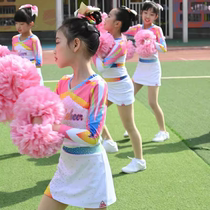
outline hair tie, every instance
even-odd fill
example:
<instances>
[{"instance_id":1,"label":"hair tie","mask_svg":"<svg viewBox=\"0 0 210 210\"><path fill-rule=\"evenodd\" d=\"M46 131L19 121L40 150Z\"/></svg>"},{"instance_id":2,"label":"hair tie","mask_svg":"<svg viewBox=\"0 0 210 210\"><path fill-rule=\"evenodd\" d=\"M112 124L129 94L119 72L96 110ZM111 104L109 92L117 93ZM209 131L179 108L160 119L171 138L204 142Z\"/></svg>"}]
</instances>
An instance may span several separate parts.
<instances>
[{"instance_id":1,"label":"hair tie","mask_svg":"<svg viewBox=\"0 0 210 210\"><path fill-rule=\"evenodd\" d=\"M156 3L160 11L161 9L163 11L164 8L160 5L161 4Z\"/></svg>"},{"instance_id":2,"label":"hair tie","mask_svg":"<svg viewBox=\"0 0 210 210\"><path fill-rule=\"evenodd\" d=\"M128 12L134 14L136 17L137 13L136 11L125 6L123 6L123 9L127 10Z\"/></svg>"},{"instance_id":3,"label":"hair tie","mask_svg":"<svg viewBox=\"0 0 210 210\"><path fill-rule=\"evenodd\" d=\"M26 5L23 5L18 9L31 8L32 13L32 17L34 15L38 16L38 7L34 5L28 4L24 4Z\"/></svg>"}]
</instances>

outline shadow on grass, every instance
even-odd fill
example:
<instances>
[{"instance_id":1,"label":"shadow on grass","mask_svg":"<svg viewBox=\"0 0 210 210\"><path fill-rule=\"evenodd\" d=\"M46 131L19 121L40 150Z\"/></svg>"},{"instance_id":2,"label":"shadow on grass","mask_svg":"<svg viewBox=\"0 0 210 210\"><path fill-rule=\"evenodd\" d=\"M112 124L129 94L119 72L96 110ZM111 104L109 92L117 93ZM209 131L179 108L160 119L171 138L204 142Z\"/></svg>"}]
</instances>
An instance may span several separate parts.
<instances>
[{"instance_id":1,"label":"shadow on grass","mask_svg":"<svg viewBox=\"0 0 210 210\"><path fill-rule=\"evenodd\" d=\"M165 143L167 142L162 143L148 142L143 142L143 151L144 155L149 154L155 154L168 153L172 153L182 151L188 149L188 147L183 143L185 142L179 141L181 142L169 143ZM127 151L125 152L121 151L120 153L116 154L116 157L124 159L127 159L128 156L132 157L134 156L133 149L130 150L132 151ZM167 141L168 142L171 140Z\"/></svg>"},{"instance_id":2,"label":"shadow on grass","mask_svg":"<svg viewBox=\"0 0 210 210\"><path fill-rule=\"evenodd\" d=\"M12 153L8 154L0 155L0 161L3 160L13 158L23 156L19 153Z\"/></svg>"},{"instance_id":3,"label":"shadow on grass","mask_svg":"<svg viewBox=\"0 0 210 210\"><path fill-rule=\"evenodd\" d=\"M26 159L31 162L35 162L35 165L38 166L44 166L58 164L60 154L58 153L50 157L46 158L42 158L36 159L32 158Z\"/></svg>"},{"instance_id":4,"label":"shadow on grass","mask_svg":"<svg viewBox=\"0 0 210 210\"><path fill-rule=\"evenodd\" d=\"M30 188L24 189L18 191L12 192L4 192L0 191L0 209L4 207L6 207L14 205L25 201L39 195L43 194L50 181L51 180L43 180L45 181L40 181L35 184L37 185ZM13 207L12 209L14 209ZM38 204L37 205L38 207Z\"/></svg>"},{"instance_id":5,"label":"shadow on grass","mask_svg":"<svg viewBox=\"0 0 210 210\"><path fill-rule=\"evenodd\" d=\"M205 150L205 154L209 151L210 153L210 132L208 133L198 137L192 138L177 142L173 143L170 139L164 142L156 143L151 141L149 142L143 142L143 151L144 155L147 154L155 154L170 153L174 153L189 149L193 150L197 153L196 149L197 150L201 150L199 151ZM132 147L130 151L123 152L122 150L120 153L116 154L116 157L124 159L127 159L127 156L133 157L134 156L133 151ZM124 146L119 145L119 149L123 149L126 148L131 147L131 144L127 145L122 145ZM201 152L199 152L199 156L202 158ZM206 161L204 157L203 159ZM208 164L210 162L209 160Z\"/></svg>"},{"instance_id":6,"label":"shadow on grass","mask_svg":"<svg viewBox=\"0 0 210 210\"><path fill-rule=\"evenodd\" d=\"M183 141L192 149L209 149L210 151L210 132L208 133L198 137L187 139Z\"/></svg>"}]
</instances>

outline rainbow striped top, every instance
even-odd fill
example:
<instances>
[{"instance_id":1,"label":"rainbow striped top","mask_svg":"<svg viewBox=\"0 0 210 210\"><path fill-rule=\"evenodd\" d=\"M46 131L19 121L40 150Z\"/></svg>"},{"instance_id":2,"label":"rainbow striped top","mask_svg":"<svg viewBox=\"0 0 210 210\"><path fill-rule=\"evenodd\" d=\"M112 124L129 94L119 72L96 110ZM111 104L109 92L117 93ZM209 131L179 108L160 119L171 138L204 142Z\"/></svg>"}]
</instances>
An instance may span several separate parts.
<instances>
[{"instance_id":1,"label":"rainbow striped top","mask_svg":"<svg viewBox=\"0 0 210 210\"><path fill-rule=\"evenodd\" d=\"M21 57L29 59L30 61L36 65L36 67L41 67L42 65L42 49L41 44L39 38L35 35L33 34L26 39L21 41L20 38L21 34L17 35L12 38L12 49L13 51L18 53Z\"/></svg>"},{"instance_id":2,"label":"rainbow striped top","mask_svg":"<svg viewBox=\"0 0 210 210\"><path fill-rule=\"evenodd\" d=\"M164 35L163 34L162 28L158 26L153 24L150 28L146 29L151 31L155 34L156 38L156 49L160 52L167 52L167 47ZM135 25L129 28L124 34L126 35L135 36L137 32L144 29L144 25L138 24L136 25ZM156 53L152 56L148 58L150 59L158 58L158 53Z\"/></svg>"},{"instance_id":3,"label":"rainbow striped top","mask_svg":"<svg viewBox=\"0 0 210 210\"><path fill-rule=\"evenodd\" d=\"M102 74L103 78L119 78L128 74L126 69L125 66L126 56L127 50L126 45L127 41L125 36L123 36L120 38L115 39L115 44L113 48L106 58L103 59L103 60L99 58L95 58L95 60L94 62L99 72L100 71Z\"/></svg>"},{"instance_id":4,"label":"rainbow striped top","mask_svg":"<svg viewBox=\"0 0 210 210\"><path fill-rule=\"evenodd\" d=\"M107 92L108 90L107 85L103 79L98 75L94 74L79 84L72 88L69 88L74 75L67 75L62 78L57 85L56 89L56 93L58 93L64 104L66 113L59 132L65 135L64 145L70 147L81 147L94 146L100 143L100 135L105 122L107 106L106 107Z\"/></svg>"}]
</instances>

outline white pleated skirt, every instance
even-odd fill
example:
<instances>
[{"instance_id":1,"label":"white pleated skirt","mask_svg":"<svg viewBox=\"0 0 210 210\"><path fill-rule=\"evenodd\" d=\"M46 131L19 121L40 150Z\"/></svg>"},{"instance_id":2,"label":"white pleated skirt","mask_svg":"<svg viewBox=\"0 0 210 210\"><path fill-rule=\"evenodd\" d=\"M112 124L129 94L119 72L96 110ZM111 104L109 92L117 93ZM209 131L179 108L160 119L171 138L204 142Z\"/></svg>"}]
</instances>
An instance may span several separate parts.
<instances>
[{"instance_id":1,"label":"white pleated skirt","mask_svg":"<svg viewBox=\"0 0 210 210\"><path fill-rule=\"evenodd\" d=\"M148 63L138 62L138 64L135 72L133 76L133 81L138 84L140 84L146 86L161 86L161 68L159 60L156 60L158 61L152 63Z\"/></svg>"},{"instance_id":2,"label":"white pleated skirt","mask_svg":"<svg viewBox=\"0 0 210 210\"><path fill-rule=\"evenodd\" d=\"M112 82L107 82L108 86L108 100L115 104L120 106L129 105L135 102L134 93L134 88L133 83L130 77L128 75L126 78L120 81Z\"/></svg>"},{"instance_id":3,"label":"white pleated skirt","mask_svg":"<svg viewBox=\"0 0 210 210\"><path fill-rule=\"evenodd\" d=\"M112 204L116 201L116 197L114 187L112 175L106 152L105 152L104 148L100 145L101 148L99 152L92 154L77 155L68 153L62 149L57 170L54 176L45 192L45 194L51 197L55 200L60 202L71 206L75 206L83 208L100 208L108 206Z\"/></svg>"}]
</instances>

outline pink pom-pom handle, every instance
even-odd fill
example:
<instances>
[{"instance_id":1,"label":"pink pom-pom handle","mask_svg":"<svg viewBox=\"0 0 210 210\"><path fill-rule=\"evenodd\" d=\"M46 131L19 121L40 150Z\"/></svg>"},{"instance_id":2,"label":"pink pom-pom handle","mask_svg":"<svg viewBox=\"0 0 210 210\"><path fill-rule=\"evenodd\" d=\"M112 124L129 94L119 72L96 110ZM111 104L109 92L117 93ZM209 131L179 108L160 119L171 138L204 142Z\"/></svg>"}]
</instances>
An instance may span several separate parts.
<instances>
[{"instance_id":1,"label":"pink pom-pom handle","mask_svg":"<svg viewBox=\"0 0 210 210\"><path fill-rule=\"evenodd\" d=\"M64 116L65 109L63 103L60 99L58 95L47 88L43 86L38 86L26 89L23 93L21 93L14 107L14 116L15 118L10 125L11 129L11 137L14 143L18 148L21 154L25 154L34 158L40 158L52 156L54 154L59 150L63 142L63 135L56 132L52 130L52 124L60 124ZM42 117L42 124L32 124L32 119L35 117Z\"/></svg>"},{"instance_id":2,"label":"pink pom-pom handle","mask_svg":"<svg viewBox=\"0 0 210 210\"><path fill-rule=\"evenodd\" d=\"M132 41L130 40L128 40L126 45L127 51L126 61L127 60L128 60L132 58L133 58L134 55L136 50L135 46L134 46Z\"/></svg>"},{"instance_id":3,"label":"pink pom-pom handle","mask_svg":"<svg viewBox=\"0 0 210 210\"><path fill-rule=\"evenodd\" d=\"M155 45L156 37L152 31L148 30L140 30L134 37L136 44L136 51L139 56L143 58L145 58L149 57L155 53L157 52L156 46Z\"/></svg>"},{"instance_id":4,"label":"pink pom-pom handle","mask_svg":"<svg viewBox=\"0 0 210 210\"><path fill-rule=\"evenodd\" d=\"M110 33L106 32L105 33L101 33L100 36L100 42L97 52L96 51L97 56L98 56L104 59L110 52L114 46L115 44L114 38L113 37Z\"/></svg>"},{"instance_id":5,"label":"pink pom-pom handle","mask_svg":"<svg viewBox=\"0 0 210 210\"><path fill-rule=\"evenodd\" d=\"M30 87L39 85L40 83L40 77L38 73L34 64L33 64L27 59L20 57L21 56L11 54L0 58L0 122L8 121L12 119L13 117L13 110L14 104L20 94L21 93L26 89Z\"/></svg>"}]
</instances>

